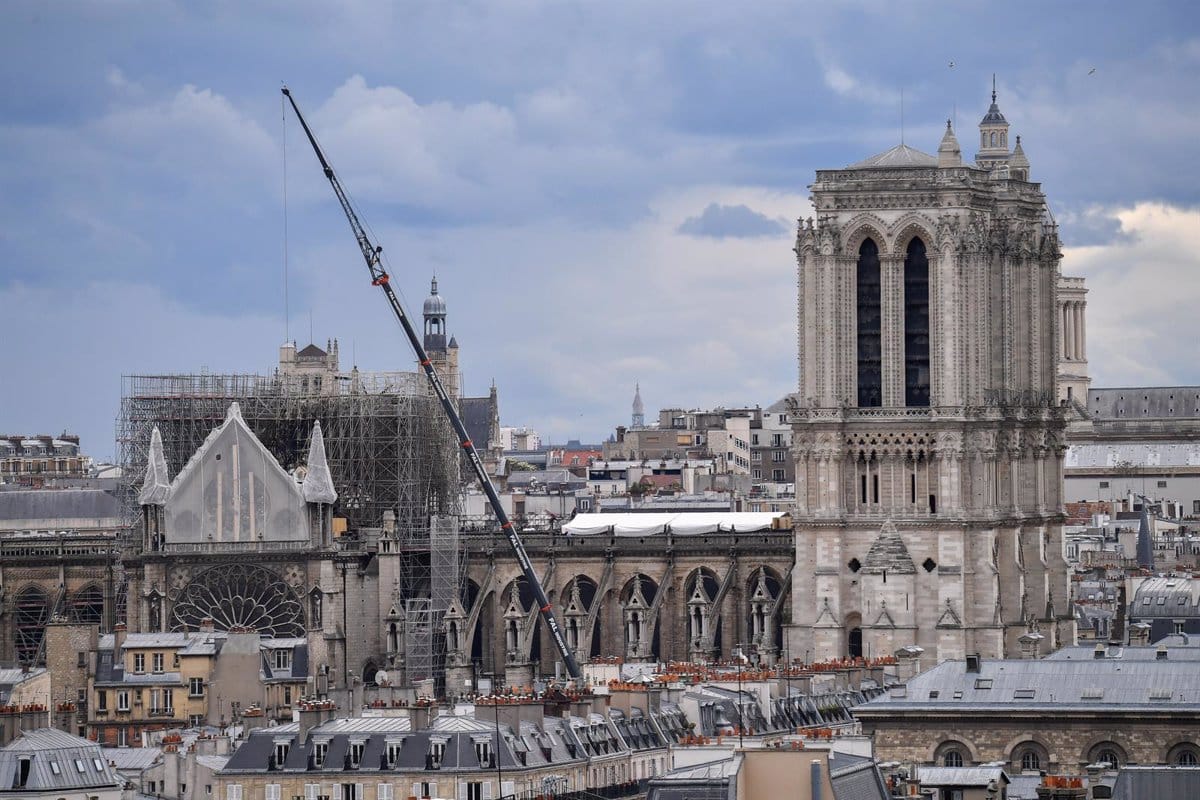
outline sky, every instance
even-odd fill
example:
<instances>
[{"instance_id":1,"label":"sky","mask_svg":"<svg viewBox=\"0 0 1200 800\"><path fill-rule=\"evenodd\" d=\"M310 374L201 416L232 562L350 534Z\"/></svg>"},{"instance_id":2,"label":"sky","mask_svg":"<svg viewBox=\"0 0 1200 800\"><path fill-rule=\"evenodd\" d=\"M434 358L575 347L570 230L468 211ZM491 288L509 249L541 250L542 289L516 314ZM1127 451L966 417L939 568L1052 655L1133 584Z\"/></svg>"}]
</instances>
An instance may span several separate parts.
<instances>
[{"instance_id":1,"label":"sky","mask_svg":"<svg viewBox=\"0 0 1200 800\"><path fill-rule=\"evenodd\" d=\"M548 441L599 441L628 420L636 383L648 408L768 405L796 388L794 220L811 213L807 190L817 168L838 168L904 142L933 153L949 117L968 156L996 74L998 98L1061 225L1064 272L1088 279L1088 347L1093 386L1200 384L1191 327L1200 296L1200 5L1189 2L838 2L406 2L277 0L222 2L8 0L0 9L0 433L78 433L88 454L111 459L123 374L271 371L281 342L338 339L344 368L413 369L414 359L367 273L348 226L300 129L281 104L280 86L287 83L378 244L408 308L417 313L436 273L470 396L498 386L502 424L532 426Z\"/></svg>"}]
</instances>

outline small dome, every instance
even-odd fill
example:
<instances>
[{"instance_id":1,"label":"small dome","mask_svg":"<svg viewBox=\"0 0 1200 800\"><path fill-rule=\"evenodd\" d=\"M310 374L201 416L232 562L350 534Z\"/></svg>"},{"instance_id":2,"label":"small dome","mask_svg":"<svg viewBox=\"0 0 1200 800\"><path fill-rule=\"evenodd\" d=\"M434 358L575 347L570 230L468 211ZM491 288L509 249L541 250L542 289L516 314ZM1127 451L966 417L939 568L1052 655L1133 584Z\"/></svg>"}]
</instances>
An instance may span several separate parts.
<instances>
[{"instance_id":1,"label":"small dome","mask_svg":"<svg viewBox=\"0 0 1200 800\"><path fill-rule=\"evenodd\" d=\"M981 122L981 125L996 124L1007 124L1007 120L1000 111L994 99Z\"/></svg>"},{"instance_id":2,"label":"small dome","mask_svg":"<svg viewBox=\"0 0 1200 800\"><path fill-rule=\"evenodd\" d=\"M437 279L434 277L431 282L431 292L424 302L423 311L424 315L429 316L445 316L447 312L445 300L438 293Z\"/></svg>"}]
</instances>

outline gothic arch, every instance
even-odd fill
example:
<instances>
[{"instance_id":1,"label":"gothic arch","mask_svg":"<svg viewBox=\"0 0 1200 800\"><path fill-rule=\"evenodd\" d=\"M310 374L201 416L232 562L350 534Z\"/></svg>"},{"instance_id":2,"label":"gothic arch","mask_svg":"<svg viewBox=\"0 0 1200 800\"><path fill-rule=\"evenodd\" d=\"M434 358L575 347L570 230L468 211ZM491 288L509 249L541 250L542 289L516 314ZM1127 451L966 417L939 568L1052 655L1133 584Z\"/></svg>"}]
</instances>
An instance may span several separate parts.
<instances>
[{"instance_id":1,"label":"gothic arch","mask_svg":"<svg viewBox=\"0 0 1200 800\"><path fill-rule=\"evenodd\" d=\"M103 619L104 605L103 591L97 583L90 583L81 588L72 595L70 603L70 617L73 622L91 624L101 623Z\"/></svg>"},{"instance_id":2,"label":"gothic arch","mask_svg":"<svg viewBox=\"0 0 1200 800\"><path fill-rule=\"evenodd\" d=\"M863 619L860 612L855 611L846 614L843 622L843 626L846 636L846 651L843 655L851 658L863 656L863 642L862 633Z\"/></svg>"},{"instance_id":3,"label":"gothic arch","mask_svg":"<svg viewBox=\"0 0 1200 800\"><path fill-rule=\"evenodd\" d=\"M471 630L460 632L460 636L467 636L467 645L463 649L473 661L483 661L483 631L485 616L486 602L488 598L484 597L484 607L477 616L475 624ZM470 615L480 595L480 585L470 578L463 578L460 589L460 604L465 614Z\"/></svg>"},{"instance_id":4,"label":"gothic arch","mask_svg":"<svg viewBox=\"0 0 1200 800\"><path fill-rule=\"evenodd\" d=\"M846 232L843 237L843 247L842 252L853 258L857 258L859 250L864 240L870 238L877 244L881 258L890 252L888 238L885 233L888 227L881 218L872 214L861 214L852 219L844 228Z\"/></svg>"},{"instance_id":5,"label":"gothic arch","mask_svg":"<svg viewBox=\"0 0 1200 800\"><path fill-rule=\"evenodd\" d=\"M906 214L901 217L888 228L888 240L889 252L899 255L904 253L910 241L915 237L921 238L927 249L931 251L935 249L938 238L935 234L937 227L935 222L923 214L913 212Z\"/></svg>"},{"instance_id":6,"label":"gothic arch","mask_svg":"<svg viewBox=\"0 0 1200 800\"><path fill-rule=\"evenodd\" d=\"M49 620L50 607L48 594L38 585L27 585L15 595L13 608L15 653L20 664L31 665L38 661L44 636L46 624Z\"/></svg>"}]
</instances>

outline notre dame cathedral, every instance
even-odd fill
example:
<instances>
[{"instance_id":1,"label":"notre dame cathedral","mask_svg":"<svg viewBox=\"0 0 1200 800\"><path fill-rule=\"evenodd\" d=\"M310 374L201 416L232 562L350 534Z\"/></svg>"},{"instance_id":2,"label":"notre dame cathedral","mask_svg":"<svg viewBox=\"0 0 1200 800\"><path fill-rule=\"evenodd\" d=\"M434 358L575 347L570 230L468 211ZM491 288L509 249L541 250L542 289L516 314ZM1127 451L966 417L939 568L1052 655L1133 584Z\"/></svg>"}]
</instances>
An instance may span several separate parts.
<instances>
[{"instance_id":1,"label":"notre dame cathedral","mask_svg":"<svg viewBox=\"0 0 1200 800\"><path fill-rule=\"evenodd\" d=\"M993 92L991 105L979 126L979 146L973 163L965 162L949 121L935 156L903 144L843 169L819 170L811 189L816 218L800 221L797 234L799 390L792 420L797 489L790 651L813 658L890 655L903 646L918 645L924 665L974 652L990 657L1047 651L1074 640L1061 530L1065 413L1055 394L1060 318L1056 305L1060 252L1057 229L1018 137L1010 144L1009 127Z\"/></svg>"},{"instance_id":2,"label":"notre dame cathedral","mask_svg":"<svg viewBox=\"0 0 1200 800\"><path fill-rule=\"evenodd\" d=\"M523 530L528 553L581 658L623 656L629 660L710 660L747 648L761 662L880 656L919 646L922 667L975 652L987 657L1042 654L1074 639L1063 545L1063 455L1071 389L1087 394L1082 352L1082 281L1060 283L1058 232L1027 158L992 96L973 163L965 163L950 123L934 156L903 144L843 169L818 171L811 189L816 218L801 221L797 234L799 387L790 407L797 504L789 526L747 536L730 532L694 537L563 536L554 530ZM141 535L117 568L108 549L72 557L63 584L56 556L33 551L0 566L0 657L15 652L33 664L41 651L41 628L63 603L127 622L130 632L252 628L276 638L307 638L311 665L333 687L371 680L382 668L409 682L433 674L440 613L422 616L438 584L461 586L457 597L443 598L446 686L461 687L474 674L503 674L512 686L555 671L556 654L514 557L493 531L463 535L451 580L433 581L433 520L453 521L459 477L456 446L441 446L441 414L415 373L338 373L335 341L330 350L283 348L278 373L270 376L151 376L120 425L139 456L126 463L130 479L140 479ZM457 395L457 342L445 334L446 307L434 284L424 306L425 345ZM464 397L464 418L499 461L497 399Z\"/></svg>"}]
</instances>

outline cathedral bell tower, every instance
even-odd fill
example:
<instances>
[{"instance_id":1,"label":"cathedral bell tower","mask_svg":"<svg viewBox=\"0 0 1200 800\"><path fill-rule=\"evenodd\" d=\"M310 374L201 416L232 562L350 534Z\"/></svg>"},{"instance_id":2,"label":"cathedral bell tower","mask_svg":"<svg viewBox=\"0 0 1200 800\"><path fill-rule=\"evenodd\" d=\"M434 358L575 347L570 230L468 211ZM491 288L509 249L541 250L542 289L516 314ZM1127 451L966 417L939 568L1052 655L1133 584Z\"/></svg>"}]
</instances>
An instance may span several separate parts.
<instances>
[{"instance_id":1,"label":"cathedral bell tower","mask_svg":"<svg viewBox=\"0 0 1200 800\"><path fill-rule=\"evenodd\" d=\"M1009 174L1008 124L994 100L981 124L981 147L974 164L964 164L949 123L936 156L902 145L843 169L819 170L810 191L818 219L801 220L797 234L799 393L792 412L797 501L792 623L787 632L790 652L816 659L889 656L909 644L924 648L924 666L969 654L1020 656L1020 637L1034 626L1047 634L1043 651L1073 641L1062 533L1063 412L1054 390L1061 332L1056 302L1060 253L1057 231L1040 186Z\"/></svg>"},{"instance_id":2,"label":"cathedral bell tower","mask_svg":"<svg viewBox=\"0 0 1200 800\"><path fill-rule=\"evenodd\" d=\"M425 299L423 306L424 329L423 346L449 395L456 399L460 397L458 349L458 345L454 337L448 336L446 319L447 313L447 304L438 292L438 284L436 276L431 279L430 295Z\"/></svg>"}]
</instances>

